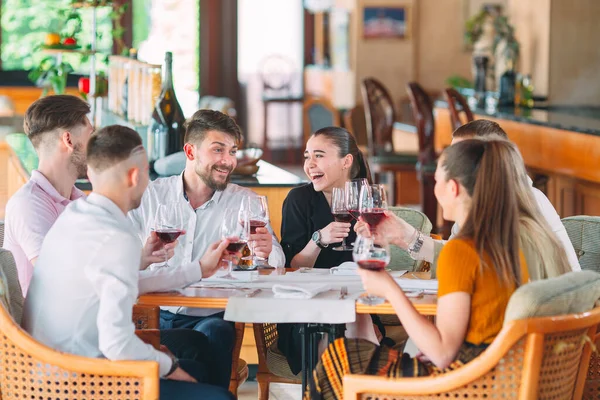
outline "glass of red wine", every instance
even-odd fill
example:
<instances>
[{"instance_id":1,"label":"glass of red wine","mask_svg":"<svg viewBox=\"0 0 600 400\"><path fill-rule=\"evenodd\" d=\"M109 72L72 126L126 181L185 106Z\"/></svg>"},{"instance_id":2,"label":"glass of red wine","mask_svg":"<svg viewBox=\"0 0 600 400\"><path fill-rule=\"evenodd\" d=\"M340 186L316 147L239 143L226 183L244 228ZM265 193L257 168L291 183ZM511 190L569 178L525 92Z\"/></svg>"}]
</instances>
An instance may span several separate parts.
<instances>
[{"instance_id":1,"label":"glass of red wine","mask_svg":"<svg viewBox=\"0 0 600 400\"><path fill-rule=\"evenodd\" d=\"M377 226L385 217L385 211L387 208L387 198L385 188L382 184L373 184L362 186L360 196L360 206L359 208L361 217L369 226L371 233L373 233Z\"/></svg>"},{"instance_id":2,"label":"glass of red wine","mask_svg":"<svg viewBox=\"0 0 600 400\"><path fill-rule=\"evenodd\" d=\"M349 211L347 210L345 194L345 189L333 187L332 191L331 204L331 211L336 222L350 223L353 218ZM338 251L351 251L353 247L346 245L345 237L342 241L340 246L334 247L331 249Z\"/></svg>"},{"instance_id":3,"label":"glass of red wine","mask_svg":"<svg viewBox=\"0 0 600 400\"><path fill-rule=\"evenodd\" d=\"M221 227L221 239L226 240L230 240L226 250L232 254L227 260L227 274L220 277L227 279L235 279L231 274L233 267L233 254L241 251L248 242L250 233L250 222L248 217L248 213L244 209L228 208L225 213Z\"/></svg>"},{"instance_id":4,"label":"glass of red wine","mask_svg":"<svg viewBox=\"0 0 600 400\"><path fill-rule=\"evenodd\" d=\"M383 271L390 262L390 253L388 244L375 245L373 239L359 235L355 242L353 252L353 260L358 264L359 268L375 271ZM384 298L376 296L366 295L368 296L359 297L357 301L362 304L373 305L378 305L385 302Z\"/></svg>"},{"instance_id":5,"label":"glass of red wine","mask_svg":"<svg viewBox=\"0 0 600 400\"><path fill-rule=\"evenodd\" d=\"M346 208L353 218L358 221L360 214L360 192L362 187L368 185L367 179L363 178L359 178L345 182L345 194Z\"/></svg>"},{"instance_id":6,"label":"glass of red wine","mask_svg":"<svg viewBox=\"0 0 600 400\"><path fill-rule=\"evenodd\" d=\"M257 229L258 228L265 228L269 221L269 216L268 205L266 196L247 196L242 201L242 209L248 213L250 228L250 234L255 234ZM259 257L254 254L254 243L251 241L250 246L251 255L242 259L247 260L252 260L253 265L263 267L270 267L261 263L267 260L263 257Z\"/></svg>"},{"instance_id":7,"label":"glass of red wine","mask_svg":"<svg viewBox=\"0 0 600 400\"><path fill-rule=\"evenodd\" d=\"M184 231L184 224L183 211L178 203L171 203L169 204L159 204L156 211L153 229L157 236L163 244L173 243ZM168 255L165 253L165 262L160 266L167 267L168 265Z\"/></svg>"}]
</instances>

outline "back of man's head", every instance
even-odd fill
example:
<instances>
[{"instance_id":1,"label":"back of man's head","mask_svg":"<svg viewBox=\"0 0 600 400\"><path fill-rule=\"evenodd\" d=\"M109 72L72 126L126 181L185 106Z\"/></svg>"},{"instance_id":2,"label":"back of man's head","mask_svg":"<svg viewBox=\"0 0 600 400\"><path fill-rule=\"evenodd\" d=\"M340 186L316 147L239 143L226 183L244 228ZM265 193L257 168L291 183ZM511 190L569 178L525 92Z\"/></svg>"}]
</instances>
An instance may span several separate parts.
<instances>
[{"instance_id":1,"label":"back of man's head","mask_svg":"<svg viewBox=\"0 0 600 400\"><path fill-rule=\"evenodd\" d=\"M25 114L24 125L25 132L36 149L39 149L43 145L52 143L58 138L60 131L71 130L79 126L85 126L87 121L86 115L90 112L90 108L89 104L79 97L68 95L54 95L41 98L30 105Z\"/></svg>"},{"instance_id":2,"label":"back of man's head","mask_svg":"<svg viewBox=\"0 0 600 400\"><path fill-rule=\"evenodd\" d=\"M509 139L506 133L497 122L484 119L479 119L467 123L456 129L453 133L453 139L466 139L470 138L485 139L489 139L493 138L498 139L500 138L505 139Z\"/></svg>"},{"instance_id":3,"label":"back of man's head","mask_svg":"<svg viewBox=\"0 0 600 400\"><path fill-rule=\"evenodd\" d=\"M88 144L87 153L87 159L88 167L96 172L100 173L115 166L136 154L145 152L141 139L137 132L130 128L119 125L112 125L103 128L97 131L92 135Z\"/></svg>"},{"instance_id":4,"label":"back of man's head","mask_svg":"<svg viewBox=\"0 0 600 400\"><path fill-rule=\"evenodd\" d=\"M233 137L237 144L241 143L242 135L241 130L234 119L223 113L213 110L203 109L195 112L185 123L185 143L191 143L199 146L209 131L217 131L225 133Z\"/></svg>"}]
</instances>

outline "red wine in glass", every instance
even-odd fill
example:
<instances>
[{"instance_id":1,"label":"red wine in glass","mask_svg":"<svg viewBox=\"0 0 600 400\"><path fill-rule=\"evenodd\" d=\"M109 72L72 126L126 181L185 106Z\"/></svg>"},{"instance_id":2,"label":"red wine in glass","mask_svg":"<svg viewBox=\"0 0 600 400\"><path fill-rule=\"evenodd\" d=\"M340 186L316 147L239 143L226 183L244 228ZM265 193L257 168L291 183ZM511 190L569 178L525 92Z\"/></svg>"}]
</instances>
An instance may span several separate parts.
<instances>
[{"instance_id":1,"label":"red wine in glass","mask_svg":"<svg viewBox=\"0 0 600 400\"><path fill-rule=\"evenodd\" d=\"M365 260L361 260L357 262L358 266L363 269L369 270L378 271L384 270L386 266L386 261L384 260L372 259L369 259Z\"/></svg>"},{"instance_id":2,"label":"red wine in glass","mask_svg":"<svg viewBox=\"0 0 600 400\"><path fill-rule=\"evenodd\" d=\"M353 219L353 216L348 212L343 212L339 213L334 213L333 215L336 222L350 223Z\"/></svg>"},{"instance_id":3,"label":"red wine in glass","mask_svg":"<svg viewBox=\"0 0 600 400\"><path fill-rule=\"evenodd\" d=\"M250 220L250 233L252 234L256 234L256 229L265 227L267 223L266 221L258 220Z\"/></svg>"},{"instance_id":4,"label":"red wine in glass","mask_svg":"<svg viewBox=\"0 0 600 400\"><path fill-rule=\"evenodd\" d=\"M384 209L371 209L368 211L364 211L360 214L365 221L371 228L375 228L385 217Z\"/></svg>"},{"instance_id":5,"label":"red wine in glass","mask_svg":"<svg viewBox=\"0 0 600 400\"><path fill-rule=\"evenodd\" d=\"M353 210L348 210L352 217L356 220L358 220L361 214L359 210L357 209L351 209Z\"/></svg>"},{"instance_id":6,"label":"red wine in glass","mask_svg":"<svg viewBox=\"0 0 600 400\"><path fill-rule=\"evenodd\" d=\"M163 229L158 229L155 231L158 237L162 242L166 244L174 242L183 232L183 230L174 228L167 228Z\"/></svg>"},{"instance_id":7,"label":"red wine in glass","mask_svg":"<svg viewBox=\"0 0 600 400\"><path fill-rule=\"evenodd\" d=\"M227 247L227 251L235 253L239 252L243 249L246 244L246 242L242 241L237 241L233 242L230 242Z\"/></svg>"}]
</instances>

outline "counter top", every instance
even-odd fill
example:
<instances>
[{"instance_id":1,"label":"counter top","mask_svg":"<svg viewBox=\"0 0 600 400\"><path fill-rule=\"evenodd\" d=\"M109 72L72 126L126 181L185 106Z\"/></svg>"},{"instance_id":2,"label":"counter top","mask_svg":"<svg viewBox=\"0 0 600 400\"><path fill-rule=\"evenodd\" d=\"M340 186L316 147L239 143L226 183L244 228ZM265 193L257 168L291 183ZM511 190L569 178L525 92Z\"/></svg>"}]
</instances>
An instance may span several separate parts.
<instances>
[{"instance_id":1,"label":"counter top","mask_svg":"<svg viewBox=\"0 0 600 400\"><path fill-rule=\"evenodd\" d=\"M487 116L498 119L502 119L544 126L570 131L600 136L600 107L574 106L550 106L543 108L535 108L531 109L518 107L500 107L495 110L476 108L472 108L473 113L482 116ZM435 107L447 108L447 102L439 100L435 102Z\"/></svg>"},{"instance_id":2,"label":"counter top","mask_svg":"<svg viewBox=\"0 0 600 400\"><path fill-rule=\"evenodd\" d=\"M259 170L254 176L244 176L232 175L231 182L241 186L252 187L295 187L307 183L308 181L265 161L261 160L258 162ZM29 173L38 166L38 158L32 145L26 135L22 134L10 134L6 136L6 141L14 151L18 157L26 172ZM86 179L81 179L76 182L76 186L82 190L91 190L91 183ZM154 174L153 179L160 177Z\"/></svg>"}]
</instances>

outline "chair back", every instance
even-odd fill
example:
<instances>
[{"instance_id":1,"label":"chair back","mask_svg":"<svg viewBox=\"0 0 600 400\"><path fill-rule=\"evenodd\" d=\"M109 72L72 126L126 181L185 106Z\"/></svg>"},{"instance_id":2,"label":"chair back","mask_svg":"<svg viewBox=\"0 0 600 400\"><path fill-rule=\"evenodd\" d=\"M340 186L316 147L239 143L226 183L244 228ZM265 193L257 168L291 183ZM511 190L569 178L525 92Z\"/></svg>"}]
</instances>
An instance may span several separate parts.
<instances>
[{"instance_id":1,"label":"chair back","mask_svg":"<svg viewBox=\"0 0 600 400\"><path fill-rule=\"evenodd\" d=\"M424 213L414 209L402 207L389 207L387 209L414 227L425 235L427 235L431 232L432 226L431 222ZM395 246L390 246L391 259L388 267L392 270L400 270L417 271L423 262L422 260L415 260L410 257L407 252Z\"/></svg>"},{"instance_id":2,"label":"chair back","mask_svg":"<svg viewBox=\"0 0 600 400\"><path fill-rule=\"evenodd\" d=\"M453 88L446 88L443 93L449 109L452 129L455 130L466 123L473 121L474 117L472 112L465 98L457 91ZM464 122L461 117L461 113L464 113L465 117Z\"/></svg>"},{"instance_id":3,"label":"chair back","mask_svg":"<svg viewBox=\"0 0 600 400\"><path fill-rule=\"evenodd\" d=\"M0 248L3 247L4 238L5 232L5 224L4 220L0 220Z\"/></svg>"},{"instance_id":4,"label":"chair back","mask_svg":"<svg viewBox=\"0 0 600 400\"><path fill-rule=\"evenodd\" d=\"M600 217L596 216L589 216L582 215L563 218L562 221L566 229L568 235L577 255L580 265L583 270L592 270L600 272Z\"/></svg>"},{"instance_id":5,"label":"chair back","mask_svg":"<svg viewBox=\"0 0 600 400\"><path fill-rule=\"evenodd\" d=\"M56 351L38 342L21 329L8 312L9 306L8 299L3 295L7 292L3 289L0 298L0 348L4 349L0 358L0 398L4 400L44 398L49 397L56 400L71 399L91 399L98 398L116 400L158 400L159 372L158 363L147 361L113 361L76 356ZM7 288L6 280L0 270L0 288Z\"/></svg>"},{"instance_id":6,"label":"chair back","mask_svg":"<svg viewBox=\"0 0 600 400\"><path fill-rule=\"evenodd\" d=\"M407 92L411 103L411 107L416 124L418 136L419 148L417 174L420 180L420 189L422 210L433 224L437 224L437 209L438 205L434 193L435 182L434 177L437 156L435 151L434 144L435 125L431 100L422 87L417 82L410 82L407 86Z\"/></svg>"},{"instance_id":7,"label":"chair back","mask_svg":"<svg viewBox=\"0 0 600 400\"><path fill-rule=\"evenodd\" d=\"M503 328L493 342L481 355L465 365L450 372L423 378L390 379L352 375L344 379L344 393L347 399L387 398L436 399L440 397L465 398L565 399L581 398L588 369L591 348L590 341L600 323L600 307L593 308L600 295L600 274L590 271L570 273L554 278L532 282L519 288L510 299L506 312Z\"/></svg>"},{"instance_id":8,"label":"chair back","mask_svg":"<svg viewBox=\"0 0 600 400\"><path fill-rule=\"evenodd\" d=\"M311 97L306 100L303 105L304 142L304 145L313 133L322 128L341 125L338 111L331 102L324 98Z\"/></svg>"},{"instance_id":9,"label":"chair back","mask_svg":"<svg viewBox=\"0 0 600 400\"><path fill-rule=\"evenodd\" d=\"M370 154L374 154L378 151L393 151L393 146L392 136L393 130L393 125L396 120L396 115L392 99L388 91L381 82L372 77L362 80L361 90L365 112L368 147Z\"/></svg>"},{"instance_id":10,"label":"chair back","mask_svg":"<svg viewBox=\"0 0 600 400\"><path fill-rule=\"evenodd\" d=\"M21 323L23 311L23 306L24 300L21 287L18 278L18 274L16 264L13 256L11 252L5 249L0 248L0 272L2 275L2 281L5 283L3 296L7 299L7 310L18 325Z\"/></svg>"},{"instance_id":11,"label":"chair back","mask_svg":"<svg viewBox=\"0 0 600 400\"><path fill-rule=\"evenodd\" d=\"M348 110L344 114L343 119L344 127L354 135L358 144L359 148L367 150L368 143L367 132L367 127L365 117L365 110L363 105L358 105ZM365 150L365 156L367 153Z\"/></svg>"}]
</instances>

